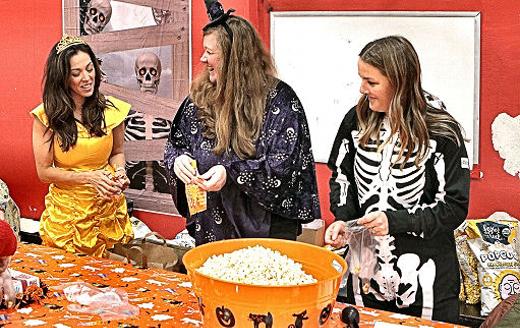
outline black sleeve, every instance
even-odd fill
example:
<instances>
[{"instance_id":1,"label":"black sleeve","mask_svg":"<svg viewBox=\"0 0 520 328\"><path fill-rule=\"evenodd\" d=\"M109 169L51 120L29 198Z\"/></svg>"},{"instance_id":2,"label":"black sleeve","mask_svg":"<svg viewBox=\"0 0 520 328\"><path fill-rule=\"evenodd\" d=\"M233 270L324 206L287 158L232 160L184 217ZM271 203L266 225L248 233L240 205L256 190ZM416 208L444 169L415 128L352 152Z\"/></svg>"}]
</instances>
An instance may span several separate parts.
<instances>
[{"instance_id":1,"label":"black sleeve","mask_svg":"<svg viewBox=\"0 0 520 328\"><path fill-rule=\"evenodd\" d=\"M357 219L362 216L357 195L358 193L354 178L353 168L355 152L355 148L352 136L352 132L356 128L356 112L354 106L345 116L341 124L335 139L329 159L328 166L332 170L332 175L329 182L330 188L330 208L336 219L345 221Z\"/></svg>"},{"instance_id":2,"label":"black sleeve","mask_svg":"<svg viewBox=\"0 0 520 328\"><path fill-rule=\"evenodd\" d=\"M185 116L186 108L191 102L187 96L180 106L173 120L170 132L169 137L166 143L164 155L164 163L171 195L175 205L180 215L187 218L189 214L185 190L185 185L176 175L173 168L174 162L177 157L183 154L189 154L191 148L189 142L188 133L186 133L185 125L187 125Z\"/></svg>"}]
</instances>

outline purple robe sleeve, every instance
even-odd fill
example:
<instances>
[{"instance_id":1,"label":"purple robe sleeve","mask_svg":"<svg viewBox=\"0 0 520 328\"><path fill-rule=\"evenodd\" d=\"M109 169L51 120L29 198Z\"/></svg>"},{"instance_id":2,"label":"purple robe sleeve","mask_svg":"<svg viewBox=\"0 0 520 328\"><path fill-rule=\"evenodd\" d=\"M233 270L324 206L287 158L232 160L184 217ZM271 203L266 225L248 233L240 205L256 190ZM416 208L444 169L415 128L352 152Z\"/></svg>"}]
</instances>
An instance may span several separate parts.
<instances>
[{"instance_id":1,"label":"purple robe sleeve","mask_svg":"<svg viewBox=\"0 0 520 328\"><path fill-rule=\"evenodd\" d=\"M175 175L173 167L176 158L181 155L186 154L190 155L191 151L187 131L189 131L189 122L185 119L186 115L190 115L193 111L188 109L191 103L187 97L181 105L173 120L169 137L166 143L164 157L164 162L171 194L177 209L182 216L186 217L189 215L185 193L184 183Z\"/></svg>"},{"instance_id":2,"label":"purple robe sleeve","mask_svg":"<svg viewBox=\"0 0 520 328\"><path fill-rule=\"evenodd\" d=\"M275 89L268 95L264 123L257 145L257 153L255 158L243 160L235 158L227 165L228 183L233 183L246 195L253 198L265 209L283 217L305 221L309 221L320 217L319 203L315 170L308 125L303 108L295 92L284 82L280 81Z\"/></svg>"}]
</instances>

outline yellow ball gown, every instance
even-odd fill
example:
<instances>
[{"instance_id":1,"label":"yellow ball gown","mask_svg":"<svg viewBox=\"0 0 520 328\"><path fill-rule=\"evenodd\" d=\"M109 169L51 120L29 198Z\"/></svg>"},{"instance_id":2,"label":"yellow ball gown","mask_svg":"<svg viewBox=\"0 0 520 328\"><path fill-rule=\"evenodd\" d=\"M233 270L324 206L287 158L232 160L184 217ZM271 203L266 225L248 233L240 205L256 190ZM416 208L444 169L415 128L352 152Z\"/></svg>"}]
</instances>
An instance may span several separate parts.
<instances>
[{"instance_id":1,"label":"yellow ball gown","mask_svg":"<svg viewBox=\"0 0 520 328\"><path fill-rule=\"evenodd\" d=\"M45 198L45 208L40 221L40 235L44 245L60 248L72 253L84 253L100 257L106 255L106 251L119 241L125 243L133 238L133 233L127 210L125 196L122 194L110 200L105 200L98 196L95 188L89 185L67 185L54 183L49 186L49 191ZM54 138L53 148L54 154L54 166L63 170L74 171L78 172L104 169L113 173L113 169L108 162L113 146L113 129L123 122L130 109L131 105L113 97L106 97L114 104L116 108L109 106L105 109L106 135L101 137L91 136L81 123L77 123L78 136L76 145L65 152L59 147L58 138ZM47 127L48 121L42 104L30 112Z\"/></svg>"}]
</instances>

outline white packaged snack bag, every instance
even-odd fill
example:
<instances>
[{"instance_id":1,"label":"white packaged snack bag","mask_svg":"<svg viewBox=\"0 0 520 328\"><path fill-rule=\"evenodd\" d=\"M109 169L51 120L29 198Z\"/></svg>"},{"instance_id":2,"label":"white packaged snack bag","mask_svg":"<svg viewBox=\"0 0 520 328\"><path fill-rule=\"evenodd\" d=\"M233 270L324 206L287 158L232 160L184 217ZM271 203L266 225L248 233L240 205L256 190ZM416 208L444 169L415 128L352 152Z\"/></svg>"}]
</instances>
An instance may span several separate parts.
<instances>
[{"instance_id":1,"label":"white packaged snack bag","mask_svg":"<svg viewBox=\"0 0 520 328\"><path fill-rule=\"evenodd\" d=\"M481 287L481 315L486 316L504 299L514 294L520 294L520 267L519 256L515 248L518 237L518 222L515 218L501 216L501 217L482 220L477 220L469 221L468 226L471 232L468 240L468 244L478 260L478 274Z\"/></svg>"}]
</instances>

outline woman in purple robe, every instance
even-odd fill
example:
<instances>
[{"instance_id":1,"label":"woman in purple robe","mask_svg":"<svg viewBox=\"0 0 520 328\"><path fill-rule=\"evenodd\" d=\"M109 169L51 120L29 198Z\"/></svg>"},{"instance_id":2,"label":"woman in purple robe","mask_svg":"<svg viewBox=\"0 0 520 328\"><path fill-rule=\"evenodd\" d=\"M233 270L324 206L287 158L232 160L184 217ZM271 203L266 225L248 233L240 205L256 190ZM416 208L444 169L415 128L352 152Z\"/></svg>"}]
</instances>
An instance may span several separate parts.
<instances>
[{"instance_id":1,"label":"woman in purple robe","mask_svg":"<svg viewBox=\"0 0 520 328\"><path fill-rule=\"evenodd\" d=\"M190 93L181 106L175 117L165 151L165 165L168 173L172 196L180 213L187 218L187 229L198 245L224 239L251 237L268 237L294 240L301 231L301 224L320 217L316 178L308 125L302 105L291 87L275 77L275 68L271 57L266 51L256 31L247 20L224 12L218 1L206 1L211 22L204 27L203 52L201 59L206 68L193 82ZM183 188L189 184L195 184L206 192L206 209L197 213L189 213ZM191 164L196 161L196 170Z\"/></svg>"}]
</instances>

